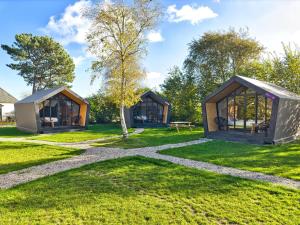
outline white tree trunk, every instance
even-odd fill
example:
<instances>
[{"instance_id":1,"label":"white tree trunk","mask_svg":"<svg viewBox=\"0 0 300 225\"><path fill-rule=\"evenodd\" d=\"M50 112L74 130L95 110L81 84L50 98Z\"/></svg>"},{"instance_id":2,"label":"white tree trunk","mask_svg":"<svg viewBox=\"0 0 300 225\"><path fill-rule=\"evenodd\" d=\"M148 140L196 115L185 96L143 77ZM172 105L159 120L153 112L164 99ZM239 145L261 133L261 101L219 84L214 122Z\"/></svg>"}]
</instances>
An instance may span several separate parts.
<instances>
[{"instance_id":1,"label":"white tree trunk","mask_svg":"<svg viewBox=\"0 0 300 225\"><path fill-rule=\"evenodd\" d=\"M124 105L121 105L120 110L120 116L121 124L122 128L123 136L124 139L128 138L128 132L125 119L124 110L125 109Z\"/></svg>"}]
</instances>

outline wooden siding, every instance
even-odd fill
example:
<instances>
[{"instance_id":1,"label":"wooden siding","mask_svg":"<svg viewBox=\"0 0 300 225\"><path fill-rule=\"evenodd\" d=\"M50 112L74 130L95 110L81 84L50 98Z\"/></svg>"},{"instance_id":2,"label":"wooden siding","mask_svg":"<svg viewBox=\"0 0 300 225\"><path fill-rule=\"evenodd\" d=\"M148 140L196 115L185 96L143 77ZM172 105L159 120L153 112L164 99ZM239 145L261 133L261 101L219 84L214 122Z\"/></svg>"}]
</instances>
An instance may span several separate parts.
<instances>
[{"instance_id":1,"label":"wooden siding","mask_svg":"<svg viewBox=\"0 0 300 225\"><path fill-rule=\"evenodd\" d=\"M80 126L85 126L86 124L87 109L87 104L80 99L75 96L67 91L65 90L64 89L61 93L73 100L75 102L79 104L80 106Z\"/></svg>"},{"instance_id":2,"label":"wooden siding","mask_svg":"<svg viewBox=\"0 0 300 225\"><path fill-rule=\"evenodd\" d=\"M163 108L163 124L166 124L167 123L168 115L168 105L164 105Z\"/></svg>"},{"instance_id":3,"label":"wooden siding","mask_svg":"<svg viewBox=\"0 0 300 225\"><path fill-rule=\"evenodd\" d=\"M210 132L219 130L218 129L218 127L216 123L215 124L215 119L217 116L216 103L206 103L207 122L208 126L208 131Z\"/></svg>"}]
</instances>

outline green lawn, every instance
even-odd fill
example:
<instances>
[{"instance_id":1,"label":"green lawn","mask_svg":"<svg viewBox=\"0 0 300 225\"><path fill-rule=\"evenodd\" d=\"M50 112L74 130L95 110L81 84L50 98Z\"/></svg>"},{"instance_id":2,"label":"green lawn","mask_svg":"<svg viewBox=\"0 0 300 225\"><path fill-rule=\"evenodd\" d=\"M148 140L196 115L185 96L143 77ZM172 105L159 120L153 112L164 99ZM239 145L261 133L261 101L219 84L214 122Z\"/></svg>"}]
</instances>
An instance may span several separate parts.
<instances>
[{"instance_id":1,"label":"green lawn","mask_svg":"<svg viewBox=\"0 0 300 225\"><path fill-rule=\"evenodd\" d=\"M70 132L66 132L58 133L50 135L44 135L31 138L37 140L42 140L54 142L77 142L91 140L100 138L104 138L113 136L117 136L122 134L122 131L120 125L116 124L99 124L95 125L89 125L87 130L81 131ZM129 129L129 132L132 132L133 129Z\"/></svg>"},{"instance_id":2,"label":"green lawn","mask_svg":"<svg viewBox=\"0 0 300 225\"><path fill-rule=\"evenodd\" d=\"M0 138L10 138L23 137L27 137L34 136L34 134L28 133L21 131L17 130L17 128L15 127L0 127Z\"/></svg>"},{"instance_id":3,"label":"green lawn","mask_svg":"<svg viewBox=\"0 0 300 225\"><path fill-rule=\"evenodd\" d=\"M132 148L137 148L151 146L157 146L166 144L175 143L185 142L198 139L203 137L203 127L194 128L191 132L189 129L181 129L179 133L175 129L165 128L147 128L140 134L136 134L129 137L128 139L124 140L120 138L114 138L107 140L101 141L94 144L94 146L109 147L118 147L127 149Z\"/></svg>"},{"instance_id":4,"label":"green lawn","mask_svg":"<svg viewBox=\"0 0 300 225\"><path fill-rule=\"evenodd\" d=\"M186 147L164 150L159 153L190 159L209 162L216 164L238 168L280 176L298 180L300 180L300 140L292 143L279 145L260 146L247 144L219 141L214 141Z\"/></svg>"},{"instance_id":5,"label":"green lawn","mask_svg":"<svg viewBox=\"0 0 300 225\"><path fill-rule=\"evenodd\" d=\"M83 152L82 150L45 145L41 145L29 143L23 143L19 142L17 143L9 142L0 142L0 174L7 173L11 171L19 170L25 168L40 164L43 164L48 162L62 159L74 156L79 154Z\"/></svg>"},{"instance_id":6,"label":"green lawn","mask_svg":"<svg viewBox=\"0 0 300 225\"><path fill-rule=\"evenodd\" d=\"M137 224L266 224L299 224L300 210L300 192L279 187L266 183L252 181L221 175L184 167L161 161L139 157L131 157L98 163L45 178L7 190L0 191L0 224L10 225L21 224Z\"/></svg>"}]
</instances>

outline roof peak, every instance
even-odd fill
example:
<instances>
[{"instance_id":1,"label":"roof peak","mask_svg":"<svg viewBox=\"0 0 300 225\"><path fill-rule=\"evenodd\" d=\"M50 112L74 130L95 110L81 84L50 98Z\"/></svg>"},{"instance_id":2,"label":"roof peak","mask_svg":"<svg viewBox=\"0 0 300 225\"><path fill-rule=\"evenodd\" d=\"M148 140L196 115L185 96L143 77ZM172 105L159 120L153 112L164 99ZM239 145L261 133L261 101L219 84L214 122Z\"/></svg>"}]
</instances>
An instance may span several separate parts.
<instances>
[{"instance_id":1,"label":"roof peak","mask_svg":"<svg viewBox=\"0 0 300 225\"><path fill-rule=\"evenodd\" d=\"M22 103L39 103L59 93L63 91L66 91L77 97L79 99L87 104L89 103L85 100L85 99L78 95L67 87L68 86L59 86L51 88L39 90L34 93L31 95L17 102L17 104Z\"/></svg>"},{"instance_id":2,"label":"roof peak","mask_svg":"<svg viewBox=\"0 0 300 225\"><path fill-rule=\"evenodd\" d=\"M17 99L9 93L2 88L0 86L0 103L13 103L17 102Z\"/></svg>"}]
</instances>

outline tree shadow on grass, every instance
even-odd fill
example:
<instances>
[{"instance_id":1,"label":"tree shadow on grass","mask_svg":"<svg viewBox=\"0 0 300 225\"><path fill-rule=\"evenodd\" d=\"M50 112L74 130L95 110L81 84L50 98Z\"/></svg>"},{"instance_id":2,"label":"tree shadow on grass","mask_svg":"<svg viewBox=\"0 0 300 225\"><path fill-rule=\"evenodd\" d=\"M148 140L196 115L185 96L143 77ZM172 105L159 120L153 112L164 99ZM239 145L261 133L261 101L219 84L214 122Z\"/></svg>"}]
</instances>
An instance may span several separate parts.
<instances>
[{"instance_id":1,"label":"tree shadow on grass","mask_svg":"<svg viewBox=\"0 0 300 225\"><path fill-rule=\"evenodd\" d=\"M0 142L0 157L4 157L0 161L0 174L2 174L38 165L43 164L54 161L72 157L83 153L85 150L59 147L55 146L44 145L18 142L19 143L7 142Z\"/></svg>"},{"instance_id":2,"label":"tree shadow on grass","mask_svg":"<svg viewBox=\"0 0 300 225\"><path fill-rule=\"evenodd\" d=\"M0 138L3 137L21 137L28 136L32 136L35 134L24 132L19 130L15 127L0 127Z\"/></svg>"}]
</instances>

